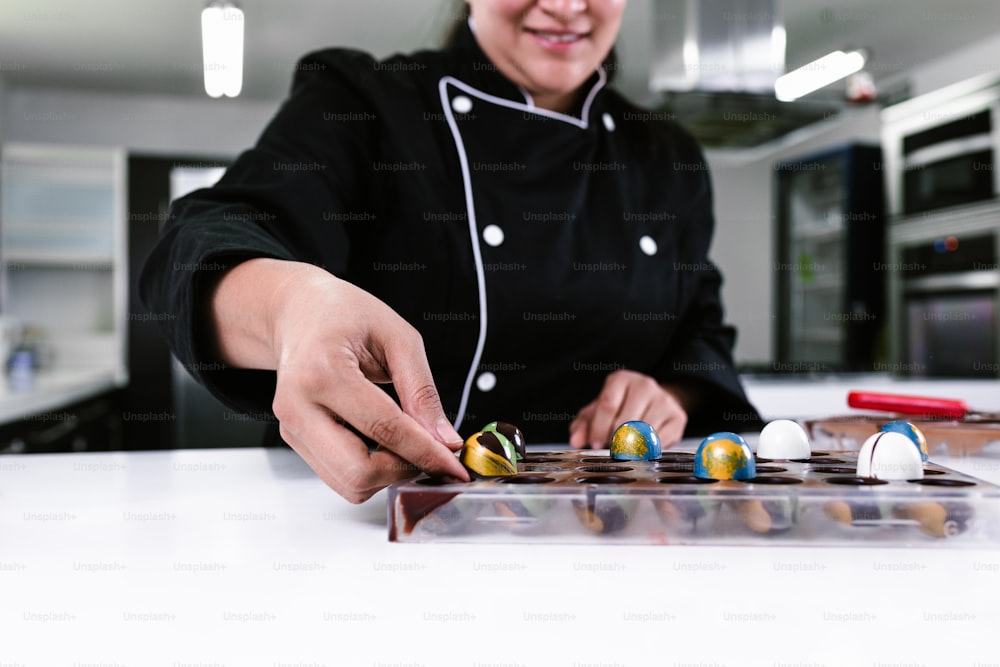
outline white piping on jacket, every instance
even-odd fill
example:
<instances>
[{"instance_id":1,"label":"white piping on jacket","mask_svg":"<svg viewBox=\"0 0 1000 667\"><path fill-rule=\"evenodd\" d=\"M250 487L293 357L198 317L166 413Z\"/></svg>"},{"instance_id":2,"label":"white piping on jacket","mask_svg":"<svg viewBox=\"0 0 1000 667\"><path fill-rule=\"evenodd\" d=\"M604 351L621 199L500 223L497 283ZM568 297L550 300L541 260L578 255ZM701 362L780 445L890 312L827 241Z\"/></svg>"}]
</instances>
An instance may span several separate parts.
<instances>
[{"instance_id":1,"label":"white piping on jacket","mask_svg":"<svg viewBox=\"0 0 1000 667\"><path fill-rule=\"evenodd\" d=\"M451 76L442 77L439 81L439 94L444 114L456 146L462 174L467 213L467 218L476 272L480 317L479 334L471 365L465 381L459 405L453 425L458 431L464 418L475 375L480 363L485 345L488 321L485 276L473 195L467 152L456 122L447 90L449 84L472 96L496 105L533 113L568 123L587 130L590 107L596 95L606 83L607 78L603 69L598 69L599 80L593 86L584 103L580 118L536 107L529 93L521 89L528 103L522 104L484 93Z\"/></svg>"}]
</instances>

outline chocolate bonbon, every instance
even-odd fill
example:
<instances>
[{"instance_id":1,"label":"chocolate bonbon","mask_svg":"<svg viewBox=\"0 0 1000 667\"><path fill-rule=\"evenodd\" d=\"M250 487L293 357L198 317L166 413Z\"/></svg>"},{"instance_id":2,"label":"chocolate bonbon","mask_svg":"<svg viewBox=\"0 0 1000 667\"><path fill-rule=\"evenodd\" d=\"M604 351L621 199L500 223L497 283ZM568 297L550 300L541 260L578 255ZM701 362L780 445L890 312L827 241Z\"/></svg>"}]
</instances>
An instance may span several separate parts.
<instances>
[{"instance_id":1,"label":"chocolate bonbon","mask_svg":"<svg viewBox=\"0 0 1000 667\"><path fill-rule=\"evenodd\" d=\"M730 432L719 432L708 436L701 442L695 456L694 465L694 476L703 479L727 480L731 479L742 480L753 479L756 475L754 456L747 442L740 435Z\"/></svg>"},{"instance_id":2,"label":"chocolate bonbon","mask_svg":"<svg viewBox=\"0 0 1000 667\"><path fill-rule=\"evenodd\" d=\"M663 452L660 439L654 428L648 422L635 420L623 423L616 429L612 436L609 449L611 458L617 460L654 460L659 458Z\"/></svg>"},{"instance_id":3,"label":"chocolate bonbon","mask_svg":"<svg viewBox=\"0 0 1000 667\"><path fill-rule=\"evenodd\" d=\"M513 475L517 474L516 451L512 443L503 436L493 431L480 431L471 435L464 443L459 456L460 461L474 477L495 477Z\"/></svg>"}]
</instances>

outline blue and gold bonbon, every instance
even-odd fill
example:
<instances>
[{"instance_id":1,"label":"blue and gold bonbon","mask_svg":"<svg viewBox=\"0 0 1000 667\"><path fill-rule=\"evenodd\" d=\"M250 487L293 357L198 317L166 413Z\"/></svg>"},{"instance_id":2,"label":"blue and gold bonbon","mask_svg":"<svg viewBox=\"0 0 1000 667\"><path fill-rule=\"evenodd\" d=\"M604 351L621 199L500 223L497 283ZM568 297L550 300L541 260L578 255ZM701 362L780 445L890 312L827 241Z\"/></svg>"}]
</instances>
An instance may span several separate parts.
<instances>
[{"instance_id":1,"label":"blue and gold bonbon","mask_svg":"<svg viewBox=\"0 0 1000 667\"><path fill-rule=\"evenodd\" d=\"M662 446L658 435L653 427L645 421L634 420L625 422L617 428L612 436L610 444L610 454L612 459L619 460L656 460L662 455Z\"/></svg>"}]
</instances>

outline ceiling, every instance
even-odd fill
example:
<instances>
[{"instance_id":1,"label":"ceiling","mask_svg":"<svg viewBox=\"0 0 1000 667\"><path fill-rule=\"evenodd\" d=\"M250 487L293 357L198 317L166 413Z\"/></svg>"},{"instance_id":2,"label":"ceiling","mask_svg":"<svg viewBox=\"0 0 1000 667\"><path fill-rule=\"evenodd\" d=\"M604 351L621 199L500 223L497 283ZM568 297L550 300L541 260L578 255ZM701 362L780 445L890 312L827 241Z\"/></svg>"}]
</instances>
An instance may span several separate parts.
<instances>
[{"instance_id":1,"label":"ceiling","mask_svg":"<svg viewBox=\"0 0 1000 667\"><path fill-rule=\"evenodd\" d=\"M38 86L122 92L202 96L199 20L203 0L2 0L0 4L0 75L10 86ZM359 47L381 56L437 44L454 14L457 0L239 0L246 14L245 99L277 101L286 93L296 58L311 49L334 45ZM976 40L992 36L1000 22L1000 3L964 0L782 0L787 37L786 63L791 69L838 47L865 47L871 54L869 69L878 81L901 76L906 70ZM646 86L652 38L657 21L669 20L671 4L685 0L629 0L619 44L623 65L620 87L638 103L656 102Z\"/></svg>"}]
</instances>

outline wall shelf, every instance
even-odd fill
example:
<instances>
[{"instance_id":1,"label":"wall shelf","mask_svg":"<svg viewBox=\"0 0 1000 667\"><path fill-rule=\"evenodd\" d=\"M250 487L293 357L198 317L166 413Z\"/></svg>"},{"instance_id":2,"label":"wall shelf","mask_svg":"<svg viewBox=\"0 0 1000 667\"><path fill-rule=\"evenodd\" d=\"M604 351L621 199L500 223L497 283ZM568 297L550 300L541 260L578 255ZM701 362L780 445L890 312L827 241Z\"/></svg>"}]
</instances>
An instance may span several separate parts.
<instances>
[{"instance_id":1,"label":"wall shelf","mask_svg":"<svg viewBox=\"0 0 1000 667\"><path fill-rule=\"evenodd\" d=\"M120 384L126 380L125 355L125 323L127 319L127 250L125 205L126 153L121 148L22 143L4 143L0 149L0 308L4 316L44 330L51 360L57 367L85 363L90 367L106 368ZM81 342L93 338L101 344L81 347Z\"/></svg>"}]
</instances>

